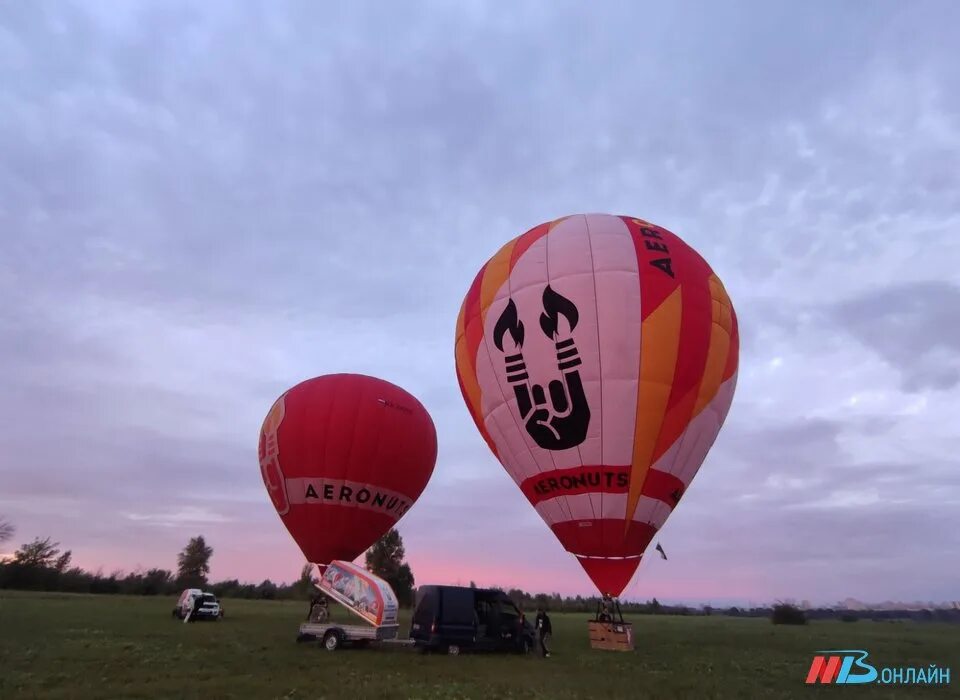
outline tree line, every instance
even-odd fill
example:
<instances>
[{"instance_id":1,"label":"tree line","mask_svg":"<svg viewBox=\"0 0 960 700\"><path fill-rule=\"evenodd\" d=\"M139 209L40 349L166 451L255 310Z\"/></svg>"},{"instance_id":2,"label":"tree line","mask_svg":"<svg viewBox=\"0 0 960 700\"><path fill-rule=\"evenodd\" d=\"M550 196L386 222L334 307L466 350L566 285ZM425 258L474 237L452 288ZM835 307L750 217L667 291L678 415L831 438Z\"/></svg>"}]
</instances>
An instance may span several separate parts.
<instances>
[{"instance_id":1,"label":"tree line","mask_svg":"<svg viewBox=\"0 0 960 700\"><path fill-rule=\"evenodd\" d=\"M278 583L265 579L259 583L248 583L233 579L211 582L209 576L213 549L200 534L190 540L177 556L177 571L155 568L125 573L119 570L105 575L102 570L91 572L72 565L72 550L62 550L59 542L52 541L49 537L22 544L11 557L0 561L0 589L34 590L78 593L175 596L186 588L200 588L221 597L275 600L305 600L313 594L318 581L313 564L305 563L293 583ZM412 606L415 580L409 565L404 561L405 551L398 531L393 528L365 553L366 568L390 583L402 606ZM12 539L16 528L6 519L0 516L0 544Z\"/></svg>"},{"instance_id":2,"label":"tree line","mask_svg":"<svg viewBox=\"0 0 960 700\"><path fill-rule=\"evenodd\" d=\"M0 588L86 593L140 595L176 595L185 588L201 588L220 597L274 600L305 600L311 595L317 582L313 565L306 563L293 583L276 583L268 579L255 583L245 583L235 579L212 582L208 580L213 549L202 536L192 537L177 555L177 571L155 568L125 574L119 570L105 575L102 571L90 572L71 565L72 551L61 551L59 543L46 538L23 544L10 559L0 562ZM365 553L366 568L387 581L396 593L401 607L411 607L415 597L415 579L410 567L405 561L405 551L399 531L391 529ZM600 597L563 597L558 594L530 593L517 588L492 587L503 591L523 610L534 610L540 607L553 612L595 612ZM703 610L679 606L664 606L655 599L647 602L621 602L622 612L638 614L703 614ZM11 538L15 530L8 522L0 518L0 542Z\"/></svg>"},{"instance_id":3,"label":"tree line","mask_svg":"<svg viewBox=\"0 0 960 700\"><path fill-rule=\"evenodd\" d=\"M21 546L10 559L0 560L0 588L101 594L152 595L176 596L185 588L201 588L220 597L272 600L305 600L313 594L317 580L314 565L304 564L297 579L290 583L276 583L268 579L255 583L243 583L236 579L210 582L208 578L213 550L201 535L192 538L177 555L177 571L155 568L125 574L119 570L106 575L101 571L89 572L72 565L72 550L61 550L58 542L38 538ZM713 615L717 614L740 617L773 617L775 622L803 623L808 619L840 619L848 623L862 619L960 622L960 609L851 611L829 607L801 611L791 605L715 608L705 606L663 605L655 598L645 602L620 600L623 614ZM387 581L396 593L402 607L412 607L416 592L414 575L405 559L405 551L400 533L391 528L365 555L366 568ZM598 596L562 596L558 593L530 593L520 588L490 587L505 592L524 612L542 608L552 612L594 613L600 601ZM0 515L0 544L12 539L16 528Z\"/></svg>"}]
</instances>

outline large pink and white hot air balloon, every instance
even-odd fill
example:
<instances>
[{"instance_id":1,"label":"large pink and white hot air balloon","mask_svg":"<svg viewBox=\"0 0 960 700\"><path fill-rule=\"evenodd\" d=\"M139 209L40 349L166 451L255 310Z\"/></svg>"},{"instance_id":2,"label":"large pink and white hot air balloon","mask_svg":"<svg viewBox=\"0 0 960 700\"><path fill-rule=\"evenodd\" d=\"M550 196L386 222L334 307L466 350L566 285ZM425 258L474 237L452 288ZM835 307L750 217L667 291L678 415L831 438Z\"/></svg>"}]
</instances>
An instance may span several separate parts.
<instances>
[{"instance_id":1,"label":"large pink and white hot air balloon","mask_svg":"<svg viewBox=\"0 0 960 700\"><path fill-rule=\"evenodd\" d=\"M463 396L479 431L512 478L568 551L574 554L602 594L617 597L632 577L648 544L681 499L716 438L731 405L737 378L739 341L735 311L721 281L698 253L668 230L637 218L597 214L570 216L535 227L502 247L480 270L464 299L456 329L456 366Z\"/></svg>"}]
</instances>

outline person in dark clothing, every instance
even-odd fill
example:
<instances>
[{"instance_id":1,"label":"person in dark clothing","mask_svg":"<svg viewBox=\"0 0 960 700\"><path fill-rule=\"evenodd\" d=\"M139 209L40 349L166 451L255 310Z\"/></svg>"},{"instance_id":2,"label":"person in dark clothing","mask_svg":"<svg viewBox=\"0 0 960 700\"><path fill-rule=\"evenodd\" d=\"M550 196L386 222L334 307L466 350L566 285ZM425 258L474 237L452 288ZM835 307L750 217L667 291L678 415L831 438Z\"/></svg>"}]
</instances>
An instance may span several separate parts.
<instances>
[{"instance_id":1,"label":"person in dark clothing","mask_svg":"<svg viewBox=\"0 0 960 700\"><path fill-rule=\"evenodd\" d=\"M193 620L198 619L199 612L202 606L203 600L203 593L194 596L192 608L190 614L190 619Z\"/></svg>"},{"instance_id":2,"label":"person in dark clothing","mask_svg":"<svg viewBox=\"0 0 960 700\"><path fill-rule=\"evenodd\" d=\"M329 618L329 612L328 601L325 595L321 594L316 594L311 598L307 619L309 622L318 623L326 622Z\"/></svg>"},{"instance_id":3,"label":"person in dark clothing","mask_svg":"<svg viewBox=\"0 0 960 700\"><path fill-rule=\"evenodd\" d=\"M611 622L613 618L611 611L611 600L604 594L601 604L601 608L597 618L598 622Z\"/></svg>"},{"instance_id":4,"label":"person in dark clothing","mask_svg":"<svg viewBox=\"0 0 960 700\"><path fill-rule=\"evenodd\" d=\"M547 640L552 633L552 628L550 618L542 608L538 608L535 620L535 628L537 633L537 637L541 647L541 652L544 657L550 657L550 652L547 646Z\"/></svg>"}]
</instances>

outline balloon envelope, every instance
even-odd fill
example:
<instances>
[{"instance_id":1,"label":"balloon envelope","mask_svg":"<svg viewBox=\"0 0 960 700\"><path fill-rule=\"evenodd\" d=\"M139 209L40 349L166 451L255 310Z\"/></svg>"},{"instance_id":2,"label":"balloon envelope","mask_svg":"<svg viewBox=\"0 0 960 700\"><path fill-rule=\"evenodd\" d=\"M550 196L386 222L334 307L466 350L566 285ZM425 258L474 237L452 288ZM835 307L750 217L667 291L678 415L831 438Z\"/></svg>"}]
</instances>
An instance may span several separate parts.
<instances>
[{"instance_id":1,"label":"balloon envelope","mask_svg":"<svg viewBox=\"0 0 960 700\"><path fill-rule=\"evenodd\" d=\"M279 397L270 410L260 431L259 454L262 476L274 507L309 562L324 565L333 560L352 561L397 523L422 493L431 476L437 456L437 441L433 421L418 400L401 388L377 378L352 373L321 376L300 383Z\"/></svg>"},{"instance_id":2,"label":"balloon envelope","mask_svg":"<svg viewBox=\"0 0 960 700\"><path fill-rule=\"evenodd\" d=\"M736 384L739 342L735 311L721 282L702 258L676 235L654 224L630 217L593 214L567 217L535 227L502 247L481 269L464 299L456 331L456 367L463 396L477 427L500 462L566 549L575 555L602 594L618 596L632 577L649 542L681 499L713 443L728 413Z\"/></svg>"}]
</instances>

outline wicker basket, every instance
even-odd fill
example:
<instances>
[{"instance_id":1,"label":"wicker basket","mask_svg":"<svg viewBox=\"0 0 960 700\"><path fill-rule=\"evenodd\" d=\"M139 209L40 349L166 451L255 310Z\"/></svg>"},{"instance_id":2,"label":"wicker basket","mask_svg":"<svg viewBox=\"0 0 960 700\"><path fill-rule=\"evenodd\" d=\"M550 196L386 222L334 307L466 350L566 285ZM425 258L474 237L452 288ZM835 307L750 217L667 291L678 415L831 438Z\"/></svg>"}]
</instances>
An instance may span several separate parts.
<instances>
[{"instance_id":1,"label":"wicker basket","mask_svg":"<svg viewBox=\"0 0 960 700\"><path fill-rule=\"evenodd\" d=\"M632 651L634 647L632 624L627 622L612 622L589 621L588 625L591 647L597 649L623 651Z\"/></svg>"}]
</instances>

